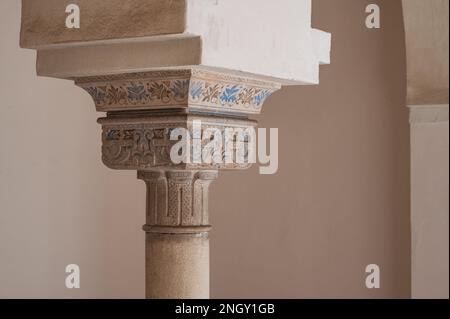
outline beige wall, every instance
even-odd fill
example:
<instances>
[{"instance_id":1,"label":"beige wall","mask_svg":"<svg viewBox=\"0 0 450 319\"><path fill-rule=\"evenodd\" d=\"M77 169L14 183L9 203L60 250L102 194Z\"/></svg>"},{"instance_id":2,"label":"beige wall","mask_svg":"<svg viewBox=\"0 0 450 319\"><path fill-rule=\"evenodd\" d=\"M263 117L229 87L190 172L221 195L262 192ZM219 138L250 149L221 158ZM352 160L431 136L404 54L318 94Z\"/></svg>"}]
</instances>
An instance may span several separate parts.
<instances>
[{"instance_id":1,"label":"beige wall","mask_svg":"<svg viewBox=\"0 0 450 319\"><path fill-rule=\"evenodd\" d=\"M449 98L449 12L449 0L402 0L404 16L406 46L407 50L407 55L408 95L407 100L409 105L438 104L448 104Z\"/></svg>"},{"instance_id":2,"label":"beige wall","mask_svg":"<svg viewBox=\"0 0 450 319\"><path fill-rule=\"evenodd\" d=\"M295 298L338 297L378 298L410 297L409 190L409 151L408 118L405 99L405 64L400 1L314 0L314 26L333 33L333 58L331 66L322 68L320 86L284 88L265 104L260 127L280 127L280 171L274 176L258 176L257 168L244 172L223 172L212 188L210 203L214 230L211 237L212 297L291 297ZM100 130L92 102L86 94L69 82L34 77L35 52L18 49L20 8L19 1L7 0L0 3L0 21L2 40L0 67L0 214L0 297L144 297L144 233L140 229L144 222L145 188L132 172L113 172L102 166L100 159ZM381 30L367 30L364 25L366 3L380 3L384 13ZM70 263L79 263L82 273L81 290L69 291L64 288L64 267ZM381 267L381 290L365 289L365 266L373 262Z\"/></svg>"},{"instance_id":3,"label":"beige wall","mask_svg":"<svg viewBox=\"0 0 450 319\"><path fill-rule=\"evenodd\" d=\"M448 176L449 146L448 130L449 76L449 0L403 0L403 6L406 36L408 100L411 110L411 185L412 271L412 298L449 298L449 283L448 279L449 269L448 255L449 247L449 180Z\"/></svg>"},{"instance_id":4,"label":"beige wall","mask_svg":"<svg viewBox=\"0 0 450 319\"><path fill-rule=\"evenodd\" d=\"M449 298L449 292L449 165L449 141L448 106L447 108L447 120L435 122L413 122L411 131L412 151L411 159L412 163L412 281L412 298Z\"/></svg>"}]
</instances>

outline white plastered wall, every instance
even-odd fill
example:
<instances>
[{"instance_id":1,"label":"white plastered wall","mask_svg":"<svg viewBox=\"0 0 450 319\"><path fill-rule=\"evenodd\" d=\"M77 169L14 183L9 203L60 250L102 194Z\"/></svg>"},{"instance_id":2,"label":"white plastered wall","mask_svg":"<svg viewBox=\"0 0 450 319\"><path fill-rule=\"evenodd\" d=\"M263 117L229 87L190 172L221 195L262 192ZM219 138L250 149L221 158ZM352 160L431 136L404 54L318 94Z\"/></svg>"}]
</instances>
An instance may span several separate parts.
<instances>
[{"instance_id":1,"label":"white plastered wall","mask_svg":"<svg viewBox=\"0 0 450 319\"><path fill-rule=\"evenodd\" d=\"M319 80L319 64L329 63L331 34L311 28L311 0L279 0L275 7L273 2L256 0L188 0L187 17L187 33L201 35L203 44L202 65L220 67L295 81L307 84L317 84Z\"/></svg>"}]
</instances>

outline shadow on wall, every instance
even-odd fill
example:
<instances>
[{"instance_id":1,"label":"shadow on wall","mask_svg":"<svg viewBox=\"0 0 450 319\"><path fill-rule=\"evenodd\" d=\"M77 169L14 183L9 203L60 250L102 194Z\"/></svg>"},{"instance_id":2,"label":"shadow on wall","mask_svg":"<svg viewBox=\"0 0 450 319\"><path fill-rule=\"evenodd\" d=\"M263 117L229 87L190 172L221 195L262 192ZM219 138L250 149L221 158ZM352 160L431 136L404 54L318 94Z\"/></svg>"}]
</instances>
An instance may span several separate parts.
<instances>
[{"instance_id":1,"label":"shadow on wall","mask_svg":"<svg viewBox=\"0 0 450 319\"><path fill-rule=\"evenodd\" d=\"M408 113L405 102L406 86L405 51L401 1L315 0L313 4L313 26L332 33L332 64L321 68L320 86L284 88L268 101L260 118L260 127L277 127L280 131L280 168L277 175L269 176L258 175L257 167L245 173L222 173L220 179L212 186L211 211L214 228L212 235L212 298L267 298L406 298L410 296L409 140ZM369 29L365 27L365 7L371 3L377 3L381 9L381 29ZM375 263L381 268L381 288L369 290L365 287L366 266Z\"/></svg>"}]
</instances>

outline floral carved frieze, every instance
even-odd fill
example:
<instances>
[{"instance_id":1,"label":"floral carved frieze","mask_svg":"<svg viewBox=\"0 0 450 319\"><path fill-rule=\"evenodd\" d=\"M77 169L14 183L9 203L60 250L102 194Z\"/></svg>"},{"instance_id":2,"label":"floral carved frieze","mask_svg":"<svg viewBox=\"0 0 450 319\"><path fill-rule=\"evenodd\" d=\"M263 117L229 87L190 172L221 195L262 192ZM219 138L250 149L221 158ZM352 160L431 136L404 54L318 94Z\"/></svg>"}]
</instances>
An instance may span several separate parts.
<instances>
[{"instance_id":1,"label":"floral carved frieze","mask_svg":"<svg viewBox=\"0 0 450 319\"><path fill-rule=\"evenodd\" d=\"M243 155L244 162L235 161L235 154L240 151L236 136L227 141L223 139L227 131L236 131L240 132L253 129L256 124L254 121L238 119L222 119L211 117L195 116L174 116L170 117L152 117L140 119L114 118L115 119L105 118L99 120L103 127L102 142L102 158L105 165L111 169L149 170L157 168L176 169L196 169L200 170L219 169L245 169L251 166L247 156L249 141L248 137L242 140L243 149L247 152ZM176 144L180 144L181 138L174 139L172 132L181 128L186 130L192 138L188 146L190 155L182 163L175 163L171 155L171 151ZM210 143L219 138L221 146L214 159L207 162L195 159L194 141L206 136L206 139L199 140L200 149L204 148L206 144ZM232 161L227 161L225 150L231 150ZM200 131L196 134L194 130L194 123L200 123Z\"/></svg>"},{"instance_id":2,"label":"floral carved frieze","mask_svg":"<svg viewBox=\"0 0 450 319\"><path fill-rule=\"evenodd\" d=\"M228 75L200 70L181 70L177 71L158 71L120 75L81 78L77 80L77 84L88 92L95 102L98 111L113 111L155 109L172 109L177 108L198 109L215 113L228 113L259 114L265 100L281 87L276 83L252 79L247 77Z\"/></svg>"},{"instance_id":3,"label":"floral carved frieze","mask_svg":"<svg viewBox=\"0 0 450 319\"><path fill-rule=\"evenodd\" d=\"M128 126L116 126L110 127L104 127L103 145L102 149L103 155L103 160L106 165L113 168L126 168L135 169L138 167L144 168L151 167L156 167L173 166L170 159L170 148L176 142L171 142L169 139L170 134L169 129L161 128L143 128Z\"/></svg>"}]
</instances>

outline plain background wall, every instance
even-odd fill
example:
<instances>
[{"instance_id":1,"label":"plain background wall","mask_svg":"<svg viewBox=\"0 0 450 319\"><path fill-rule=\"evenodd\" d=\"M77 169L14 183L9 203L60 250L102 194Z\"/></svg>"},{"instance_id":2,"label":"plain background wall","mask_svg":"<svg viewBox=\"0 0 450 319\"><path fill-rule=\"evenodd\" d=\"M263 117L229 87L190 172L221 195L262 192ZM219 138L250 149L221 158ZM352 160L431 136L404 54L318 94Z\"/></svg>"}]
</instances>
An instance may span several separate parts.
<instances>
[{"instance_id":1,"label":"plain background wall","mask_svg":"<svg viewBox=\"0 0 450 319\"><path fill-rule=\"evenodd\" d=\"M411 140L411 184L412 274L412 298L439 298L448 299L449 295L449 134L448 117L449 83L449 0L402 0L403 5L406 39L408 96L406 100L412 111Z\"/></svg>"},{"instance_id":2,"label":"plain background wall","mask_svg":"<svg viewBox=\"0 0 450 319\"><path fill-rule=\"evenodd\" d=\"M413 123L411 129L411 142L412 153L411 157L412 169L412 209L411 213L412 227L412 298L436 298L449 299L449 293L449 163L449 127L448 120L444 122Z\"/></svg>"},{"instance_id":3,"label":"plain background wall","mask_svg":"<svg viewBox=\"0 0 450 319\"><path fill-rule=\"evenodd\" d=\"M397 298L410 296L409 165L409 133L406 103L404 37L400 1L330 0L313 0L314 26L333 33L332 65L321 68L321 86L283 88L265 104L259 127L276 127L280 129L280 169L276 176L259 176L257 167L245 172L223 172L212 188L210 213L214 229L211 235L211 267L212 297L338 298ZM35 52L19 49L20 1L5 0L0 3L0 31L2 39L0 66L0 216L0 297L119 298L140 298L144 296L144 232L145 188L133 172L111 171L101 164L100 131L93 103L88 95L68 81L35 77ZM382 28L378 31L365 29L365 5L379 2L382 10ZM64 267L72 262L81 266L81 290L66 290ZM381 290L368 290L365 286L365 266L374 263L381 267Z\"/></svg>"},{"instance_id":4,"label":"plain background wall","mask_svg":"<svg viewBox=\"0 0 450 319\"><path fill-rule=\"evenodd\" d=\"M407 101L408 105L443 104L449 104L449 0L402 0L405 29L405 33L407 57L407 82L408 88Z\"/></svg>"}]
</instances>

